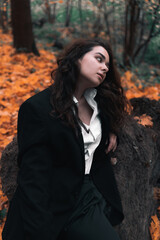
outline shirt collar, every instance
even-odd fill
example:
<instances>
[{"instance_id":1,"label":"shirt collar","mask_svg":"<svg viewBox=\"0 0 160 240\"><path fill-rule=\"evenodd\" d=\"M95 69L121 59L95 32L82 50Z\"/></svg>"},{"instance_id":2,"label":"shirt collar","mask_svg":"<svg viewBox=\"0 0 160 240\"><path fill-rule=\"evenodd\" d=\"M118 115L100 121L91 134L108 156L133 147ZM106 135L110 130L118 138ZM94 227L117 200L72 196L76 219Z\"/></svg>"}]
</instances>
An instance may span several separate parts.
<instances>
[{"instance_id":1,"label":"shirt collar","mask_svg":"<svg viewBox=\"0 0 160 240\"><path fill-rule=\"evenodd\" d=\"M78 104L78 100L77 99L74 95L73 97L73 102L74 100L75 104Z\"/></svg>"}]
</instances>

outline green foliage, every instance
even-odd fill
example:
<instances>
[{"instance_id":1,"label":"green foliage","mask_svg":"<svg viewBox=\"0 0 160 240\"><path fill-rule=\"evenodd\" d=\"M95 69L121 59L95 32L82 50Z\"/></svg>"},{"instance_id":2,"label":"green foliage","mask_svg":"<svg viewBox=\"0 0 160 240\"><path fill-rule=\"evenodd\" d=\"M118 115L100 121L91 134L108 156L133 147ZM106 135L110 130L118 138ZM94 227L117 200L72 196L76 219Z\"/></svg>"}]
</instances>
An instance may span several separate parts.
<instances>
[{"instance_id":1,"label":"green foliage","mask_svg":"<svg viewBox=\"0 0 160 240\"><path fill-rule=\"evenodd\" d=\"M42 5L43 7L42 2L43 4L42 0L33 0L35 1L31 2L31 7L32 21L35 22L42 18L46 18L46 15L44 11Z\"/></svg>"},{"instance_id":2,"label":"green foliage","mask_svg":"<svg viewBox=\"0 0 160 240\"><path fill-rule=\"evenodd\" d=\"M71 22L74 23L80 24L79 10L77 8L73 8L71 19ZM93 12L90 10L84 10L83 8L82 13L83 22L84 21L91 21L91 20L93 16Z\"/></svg>"},{"instance_id":3,"label":"green foliage","mask_svg":"<svg viewBox=\"0 0 160 240\"><path fill-rule=\"evenodd\" d=\"M149 64L153 64L157 65L160 64L160 36L155 37L157 38L153 38L149 44L145 57L145 61L149 63Z\"/></svg>"},{"instance_id":4,"label":"green foliage","mask_svg":"<svg viewBox=\"0 0 160 240\"><path fill-rule=\"evenodd\" d=\"M7 213L7 209L5 208L1 210L0 213L0 225L1 223L4 219L5 218Z\"/></svg>"},{"instance_id":5,"label":"green foliage","mask_svg":"<svg viewBox=\"0 0 160 240\"><path fill-rule=\"evenodd\" d=\"M60 32L58 32L58 31L54 29L54 25L50 23L45 23L43 27L41 28L39 28L35 27L34 30L34 34L36 38L37 38L39 42L50 43L51 43L58 37L60 37Z\"/></svg>"},{"instance_id":6,"label":"green foliage","mask_svg":"<svg viewBox=\"0 0 160 240\"><path fill-rule=\"evenodd\" d=\"M72 9L71 18L71 23L74 24L80 24L80 15L79 11L77 7L73 7ZM60 23L64 23L66 18L66 14L65 10L66 12L65 8L62 8L61 11L59 11L56 17L56 22ZM92 17L93 17L93 13L92 11L87 9L88 10L82 9L82 15L83 21L91 21Z\"/></svg>"},{"instance_id":7,"label":"green foliage","mask_svg":"<svg viewBox=\"0 0 160 240\"><path fill-rule=\"evenodd\" d=\"M45 2L42 0L31 0L31 8L33 8L39 5L39 6L43 4Z\"/></svg>"},{"instance_id":8,"label":"green foliage","mask_svg":"<svg viewBox=\"0 0 160 240\"><path fill-rule=\"evenodd\" d=\"M141 63L139 66L132 65L131 69L130 69L141 82L141 85L144 87L154 85L157 83L160 83L160 73L159 66L150 65L146 62Z\"/></svg>"}]
</instances>

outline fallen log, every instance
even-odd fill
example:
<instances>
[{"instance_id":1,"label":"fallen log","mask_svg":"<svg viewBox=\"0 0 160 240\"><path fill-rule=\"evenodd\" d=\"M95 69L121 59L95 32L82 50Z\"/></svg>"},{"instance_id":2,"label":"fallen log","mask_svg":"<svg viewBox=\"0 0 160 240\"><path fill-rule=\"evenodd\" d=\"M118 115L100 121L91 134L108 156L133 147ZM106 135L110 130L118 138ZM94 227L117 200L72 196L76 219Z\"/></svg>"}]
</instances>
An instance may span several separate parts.
<instances>
[{"instance_id":1,"label":"fallen log","mask_svg":"<svg viewBox=\"0 0 160 240\"><path fill-rule=\"evenodd\" d=\"M156 213L158 202L154 198L154 187L159 187L160 179L160 102L143 98L136 99L132 99L131 103L133 107L133 116L140 116L144 114L151 117L153 124L152 128L146 127L139 124L132 117L127 121L119 136L120 140L120 144L116 152L116 156L118 160L117 165L114 166L114 170L122 200L125 218L123 222L116 228L122 240L149 240L150 238L149 229L150 217Z\"/></svg>"},{"instance_id":2,"label":"fallen log","mask_svg":"<svg viewBox=\"0 0 160 240\"><path fill-rule=\"evenodd\" d=\"M115 153L115 157L118 159L117 164L113 166L121 197L125 218L122 223L118 226L116 228L120 236L121 240L150 240L149 227L150 217L155 214L157 210L158 202L154 197L154 187L160 187L160 102L143 98L133 99L132 98L131 103L133 107L133 115L126 118L124 126L121 130L119 137L120 143ZM2 154L0 175L2 180L2 187L3 191L7 196L10 201L16 187L16 180L18 168L17 167L17 139L15 138L4 150ZM138 123L133 117L142 115L147 114L152 118L153 126L144 126Z\"/></svg>"}]
</instances>

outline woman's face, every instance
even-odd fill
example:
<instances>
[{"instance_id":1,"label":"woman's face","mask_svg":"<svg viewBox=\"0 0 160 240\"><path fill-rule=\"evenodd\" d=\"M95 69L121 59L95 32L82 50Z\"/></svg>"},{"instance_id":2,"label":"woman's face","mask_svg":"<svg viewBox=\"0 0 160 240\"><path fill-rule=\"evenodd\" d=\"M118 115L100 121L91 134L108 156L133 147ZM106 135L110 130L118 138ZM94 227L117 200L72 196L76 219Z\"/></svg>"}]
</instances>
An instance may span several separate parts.
<instances>
[{"instance_id":1,"label":"woman's face","mask_svg":"<svg viewBox=\"0 0 160 240\"><path fill-rule=\"evenodd\" d=\"M78 61L80 69L80 73L78 81L78 84L83 84L84 88L87 88L96 87L103 82L109 69L109 57L108 53L105 48L104 48L101 46L95 46L92 50L88 52L80 59Z\"/></svg>"}]
</instances>

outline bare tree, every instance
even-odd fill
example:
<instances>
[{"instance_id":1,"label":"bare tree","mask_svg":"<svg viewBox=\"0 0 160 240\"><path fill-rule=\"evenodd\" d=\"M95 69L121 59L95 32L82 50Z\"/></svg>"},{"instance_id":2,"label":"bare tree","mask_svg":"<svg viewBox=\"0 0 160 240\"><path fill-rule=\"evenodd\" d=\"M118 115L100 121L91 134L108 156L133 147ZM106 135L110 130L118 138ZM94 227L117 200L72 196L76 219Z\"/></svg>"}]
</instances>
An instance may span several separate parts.
<instances>
[{"instance_id":1,"label":"bare tree","mask_svg":"<svg viewBox=\"0 0 160 240\"><path fill-rule=\"evenodd\" d=\"M34 39L32 28L31 13L30 4L30 0L11 0L11 17L13 33L14 43L14 47L20 52L32 52L36 55L39 55L39 53L36 47L36 45Z\"/></svg>"},{"instance_id":2,"label":"bare tree","mask_svg":"<svg viewBox=\"0 0 160 240\"><path fill-rule=\"evenodd\" d=\"M160 19L160 17L158 17L158 12L160 8L160 0L159 2L155 7L153 10L153 14L154 18L152 22L151 26L149 30L148 36L144 39L142 38L143 34L143 26L141 31L141 33L142 31L141 36L138 47L137 48L134 55L134 60L137 57L140 52L142 52L141 56L138 62L139 64L142 60L143 61L145 54L147 50L148 45L152 38L153 38L159 35L160 33L160 28L159 30L155 30L156 26L156 23L157 25Z\"/></svg>"},{"instance_id":3,"label":"bare tree","mask_svg":"<svg viewBox=\"0 0 160 240\"><path fill-rule=\"evenodd\" d=\"M72 12L72 0L67 0L66 3L66 14L65 27L69 27L70 23L71 16Z\"/></svg>"},{"instance_id":4,"label":"bare tree","mask_svg":"<svg viewBox=\"0 0 160 240\"><path fill-rule=\"evenodd\" d=\"M103 8L105 4L106 3L102 1L104 0L100 1L95 1L95 2L97 6L97 10L98 8L97 14L96 14L94 22L93 27L94 36L97 37L98 37L101 31L103 31L104 27L103 24L104 26L103 21Z\"/></svg>"},{"instance_id":5,"label":"bare tree","mask_svg":"<svg viewBox=\"0 0 160 240\"><path fill-rule=\"evenodd\" d=\"M108 18L109 14L110 14L107 10L106 6L106 2L102 0L101 0L102 8L103 6L104 17L106 28L106 33L109 37L110 39L111 37L111 33L110 26Z\"/></svg>"},{"instance_id":6,"label":"bare tree","mask_svg":"<svg viewBox=\"0 0 160 240\"><path fill-rule=\"evenodd\" d=\"M123 59L125 66L129 66L133 63L140 63L143 59L145 55L148 45L152 38L156 36L160 33L160 30L156 30L156 23L157 25L160 18L158 15L158 12L160 8L160 2L159 0L154 2L155 3L150 2L150 9L148 6L149 2L146 6L146 2L142 0L143 1L137 0L126 0L125 3L125 19L124 50L124 54ZM146 19L150 17L148 16L144 16L148 14L148 8L149 8L151 12L152 18L150 18L150 22Z\"/></svg>"},{"instance_id":7,"label":"bare tree","mask_svg":"<svg viewBox=\"0 0 160 240\"><path fill-rule=\"evenodd\" d=\"M50 23L54 23L56 18L56 9L57 3L55 2L54 1L52 5L51 5L48 0L45 0L44 3L45 6L44 11L46 14L48 18L48 22Z\"/></svg>"},{"instance_id":8,"label":"bare tree","mask_svg":"<svg viewBox=\"0 0 160 240\"><path fill-rule=\"evenodd\" d=\"M139 17L140 15L140 10L141 10L137 0L126 0L125 3L126 3L125 14L125 28L124 47L124 64L128 66L131 62L133 59L135 45L137 33L137 29Z\"/></svg>"},{"instance_id":9,"label":"bare tree","mask_svg":"<svg viewBox=\"0 0 160 240\"><path fill-rule=\"evenodd\" d=\"M78 0L78 5L79 11L80 21L81 29L83 29L83 22L82 9L82 0Z\"/></svg>"}]
</instances>

